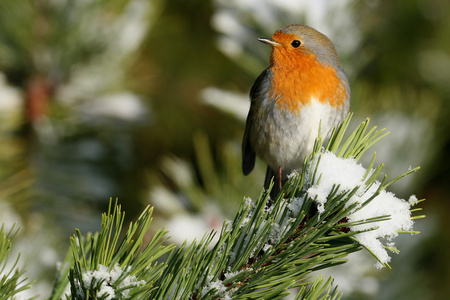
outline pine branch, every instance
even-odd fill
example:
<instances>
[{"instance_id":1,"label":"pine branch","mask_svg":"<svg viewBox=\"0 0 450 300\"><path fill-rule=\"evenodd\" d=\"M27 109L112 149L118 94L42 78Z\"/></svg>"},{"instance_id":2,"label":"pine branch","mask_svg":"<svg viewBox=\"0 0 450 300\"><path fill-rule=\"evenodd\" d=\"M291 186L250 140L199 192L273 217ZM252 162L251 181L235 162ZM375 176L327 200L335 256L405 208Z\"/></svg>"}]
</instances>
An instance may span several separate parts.
<instances>
[{"instance_id":1,"label":"pine branch","mask_svg":"<svg viewBox=\"0 0 450 300\"><path fill-rule=\"evenodd\" d=\"M164 265L155 261L160 257L173 249L174 245L164 246L166 232L162 230L158 231L147 245L141 250L145 235L151 223L152 208L147 207L134 224L130 225L119 245L119 238L122 233L123 220L125 216L117 202L112 207L112 200L108 213L102 216L102 224L100 232L95 234L87 234L85 238L78 230L71 240L74 264L70 271L69 277L72 296L78 299L146 299L150 291L154 289L153 283L160 275Z\"/></svg>"},{"instance_id":2,"label":"pine branch","mask_svg":"<svg viewBox=\"0 0 450 300\"><path fill-rule=\"evenodd\" d=\"M332 285L332 278L326 279L308 277L311 272L345 263L348 254L365 248L377 258L380 266L388 266L389 258L386 250L399 252L390 240L402 232L412 232L412 220L424 216L411 216L411 206L420 201L412 197L408 203L383 190L393 182L417 169L410 170L386 184L386 175L380 183L377 179L384 165L373 168L373 158L368 170L355 163L367 149L385 135L384 130L368 129L368 119L344 140L345 132L350 121L351 116L336 129L324 148L320 136L311 155L307 157L301 174L292 174L275 201L269 201L270 191L262 191L258 200L244 199L233 221L226 221L220 233L212 232L206 234L200 241L186 242L176 250L173 245L165 246L165 230L159 231L141 252L145 233L150 226L152 209L148 207L135 223L131 225L119 244L124 216L116 202L102 218L102 226L99 233L83 235L78 231L72 239L73 265L70 269L69 277L72 297L79 299L279 299L289 294L288 289L298 288L297 299L340 299L340 294ZM399 208L392 212L385 209L391 205ZM375 204L380 212L375 214L371 206ZM169 254L165 260L157 262L163 254ZM215 243L211 242L216 234L220 235ZM389 243L383 245L382 238L387 238Z\"/></svg>"},{"instance_id":3,"label":"pine branch","mask_svg":"<svg viewBox=\"0 0 450 300\"><path fill-rule=\"evenodd\" d=\"M29 282L27 278L23 278L25 271L24 269L19 269L18 265L20 257L20 253L17 257L12 266L8 266L8 261L11 255L12 245L17 234L18 230L12 227L9 232L5 232L4 224L1 225L0 232L0 299L13 299L14 296L20 292L30 288L31 286L31 282Z\"/></svg>"}]
</instances>

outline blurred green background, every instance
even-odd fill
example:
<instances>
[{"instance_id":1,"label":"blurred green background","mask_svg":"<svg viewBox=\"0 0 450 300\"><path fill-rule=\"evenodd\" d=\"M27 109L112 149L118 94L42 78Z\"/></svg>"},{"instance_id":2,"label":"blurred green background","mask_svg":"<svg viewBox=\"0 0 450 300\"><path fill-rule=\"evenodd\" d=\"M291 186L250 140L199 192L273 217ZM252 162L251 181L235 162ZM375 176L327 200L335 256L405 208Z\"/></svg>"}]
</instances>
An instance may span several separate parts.
<instances>
[{"instance_id":1,"label":"blurred green background","mask_svg":"<svg viewBox=\"0 0 450 300\"><path fill-rule=\"evenodd\" d=\"M450 231L445 224L450 189L448 152L450 147L450 1L439 0L357 1L309 1L141 0L60 0L0 0L0 220L10 226L15 222L22 227L14 251L21 251L31 279L39 279L28 295L39 295L39 300L49 294L56 267L69 245L69 237L77 227L83 232L98 230L101 212L106 210L110 197L117 198L132 221L148 203L155 206L154 230L165 225L171 232L172 240L177 243L200 236L209 229L219 228L225 218L231 219L244 196L257 197L261 190L265 167L260 161L255 171L245 178L240 171L240 141L248 108L248 92L256 77L268 64L270 49L257 41L257 37L269 37L276 29L291 23L307 24L328 35L335 44L352 86L352 110L357 121L370 117L372 124L387 128L392 133L376 146L377 162L386 164L385 171L391 179L418 164L422 170L397 183L390 190L405 198L412 194L428 199L423 205L427 219L417 221L416 229L423 231L419 236L402 236L397 243L402 254L393 256L392 270L376 270L370 257L355 257L343 268L328 271L336 277L345 299L445 299L450 297Z\"/></svg>"}]
</instances>

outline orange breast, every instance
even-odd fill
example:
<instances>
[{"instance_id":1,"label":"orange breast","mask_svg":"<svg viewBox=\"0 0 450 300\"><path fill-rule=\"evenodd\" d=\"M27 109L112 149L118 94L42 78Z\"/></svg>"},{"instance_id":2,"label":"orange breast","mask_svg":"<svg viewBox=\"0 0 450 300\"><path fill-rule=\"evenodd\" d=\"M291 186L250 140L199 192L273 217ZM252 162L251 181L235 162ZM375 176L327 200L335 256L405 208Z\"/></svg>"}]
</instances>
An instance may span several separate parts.
<instances>
[{"instance_id":1,"label":"orange breast","mask_svg":"<svg viewBox=\"0 0 450 300\"><path fill-rule=\"evenodd\" d=\"M293 55L280 48L274 50L271 57L272 63L271 69L273 73L272 82L272 88L270 98L275 100L278 107L294 111L298 110L303 105L308 104L313 97L322 103L328 103L332 106L336 106L340 109L348 97L348 94L336 71L330 66L322 65L316 58L315 54L307 53L303 53L300 55Z\"/></svg>"}]
</instances>

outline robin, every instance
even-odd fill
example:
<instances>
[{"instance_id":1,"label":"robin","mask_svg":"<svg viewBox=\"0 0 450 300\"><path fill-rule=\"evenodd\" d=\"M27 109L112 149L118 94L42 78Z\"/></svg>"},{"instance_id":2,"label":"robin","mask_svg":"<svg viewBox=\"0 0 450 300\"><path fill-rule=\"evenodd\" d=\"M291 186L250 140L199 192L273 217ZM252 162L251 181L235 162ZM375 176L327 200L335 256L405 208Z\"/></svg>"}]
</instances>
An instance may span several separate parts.
<instances>
[{"instance_id":1,"label":"robin","mask_svg":"<svg viewBox=\"0 0 450 300\"><path fill-rule=\"evenodd\" d=\"M250 91L251 106L247 117L245 131L242 144L242 153L243 157L242 168L244 175L248 175L254 168L256 154L268 165L264 185L267 190L273 177L275 182L271 192L271 198L276 197L290 174L294 171L301 169L305 156L311 152L320 127L322 137L329 135L334 126L338 124L347 116L350 105L350 88L348 79L340 63L336 50L328 37L313 28L304 25L293 24L284 27L276 31L271 38L260 38L259 41L271 45L272 49L270 60L270 66L262 72L256 80Z\"/></svg>"}]
</instances>

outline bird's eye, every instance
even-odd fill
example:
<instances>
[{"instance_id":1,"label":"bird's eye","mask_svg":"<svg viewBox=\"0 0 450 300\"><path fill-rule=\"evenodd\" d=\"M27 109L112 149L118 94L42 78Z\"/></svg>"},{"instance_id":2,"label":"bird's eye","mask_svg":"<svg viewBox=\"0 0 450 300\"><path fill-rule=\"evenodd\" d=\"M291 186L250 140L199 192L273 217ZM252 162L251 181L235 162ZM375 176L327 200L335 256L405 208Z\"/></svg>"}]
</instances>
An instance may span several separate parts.
<instances>
[{"instance_id":1,"label":"bird's eye","mask_svg":"<svg viewBox=\"0 0 450 300\"><path fill-rule=\"evenodd\" d=\"M298 40L294 40L295 41L292 41L291 45L293 46L291 47L298 48L301 44L302 43Z\"/></svg>"}]
</instances>

